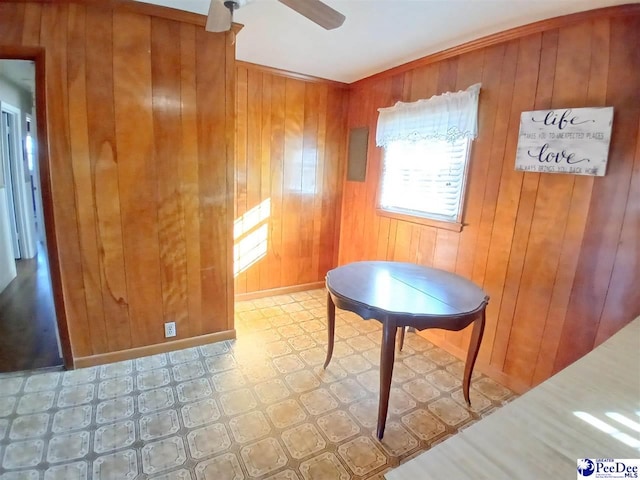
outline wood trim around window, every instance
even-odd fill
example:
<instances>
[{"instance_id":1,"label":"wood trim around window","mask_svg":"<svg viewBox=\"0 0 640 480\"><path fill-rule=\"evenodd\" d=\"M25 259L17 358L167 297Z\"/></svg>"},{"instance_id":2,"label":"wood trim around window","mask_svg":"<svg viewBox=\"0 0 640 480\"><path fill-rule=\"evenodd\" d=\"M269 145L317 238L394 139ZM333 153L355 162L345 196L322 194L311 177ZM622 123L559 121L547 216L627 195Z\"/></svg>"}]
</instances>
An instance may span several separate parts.
<instances>
[{"instance_id":1,"label":"wood trim around window","mask_svg":"<svg viewBox=\"0 0 640 480\"><path fill-rule=\"evenodd\" d=\"M462 231L464 224L459 222L453 222L412 215L404 214L383 209L376 205L376 213L381 216L412 223L418 224L435 228L448 230L458 232Z\"/></svg>"}]
</instances>

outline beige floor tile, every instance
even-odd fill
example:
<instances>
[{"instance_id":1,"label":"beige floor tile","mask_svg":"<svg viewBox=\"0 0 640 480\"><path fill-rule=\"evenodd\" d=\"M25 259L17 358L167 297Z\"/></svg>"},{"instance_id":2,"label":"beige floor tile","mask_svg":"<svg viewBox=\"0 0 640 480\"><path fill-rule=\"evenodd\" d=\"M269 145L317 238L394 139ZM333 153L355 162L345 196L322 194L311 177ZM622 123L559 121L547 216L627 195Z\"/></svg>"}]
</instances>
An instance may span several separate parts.
<instances>
[{"instance_id":1,"label":"beige floor tile","mask_svg":"<svg viewBox=\"0 0 640 480\"><path fill-rule=\"evenodd\" d=\"M146 415L140 418L139 423L140 438L144 441L148 441L166 436L175 434L180 429L180 425L178 419L178 413L174 410L163 410Z\"/></svg>"},{"instance_id":2,"label":"beige floor tile","mask_svg":"<svg viewBox=\"0 0 640 480\"><path fill-rule=\"evenodd\" d=\"M138 474L137 455L135 450L131 449L99 457L93 462L93 480L133 480Z\"/></svg>"},{"instance_id":3,"label":"beige floor tile","mask_svg":"<svg viewBox=\"0 0 640 480\"><path fill-rule=\"evenodd\" d=\"M99 403L96 408L96 422L100 424L108 423L124 419L130 417L134 412L134 401L133 397L125 396ZM141 407L140 411L147 410L142 408Z\"/></svg>"},{"instance_id":4,"label":"beige floor tile","mask_svg":"<svg viewBox=\"0 0 640 480\"><path fill-rule=\"evenodd\" d=\"M330 452L326 452L318 456L304 462L300 466L300 470L305 480L349 480L350 476L335 455Z\"/></svg>"},{"instance_id":5,"label":"beige floor tile","mask_svg":"<svg viewBox=\"0 0 640 480\"><path fill-rule=\"evenodd\" d=\"M181 413L184 424L186 428L193 428L217 421L220 417L220 411L214 399L212 398L208 398L197 402L185 405L181 409Z\"/></svg>"},{"instance_id":6,"label":"beige floor tile","mask_svg":"<svg viewBox=\"0 0 640 480\"><path fill-rule=\"evenodd\" d=\"M276 428L280 429L284 429L301 422L307 418L307 415L304 410L296 400L292 399L288 399L281 402L268 406L266 410L269 418Z\"/></svg>"},{"instance_id":7,"label":"beige floor tile","mask_svg":"<svg viewBox=\"0 0 640 480\"><path fill-rule=\"evenodd\" d=\"M271 432L271 428L264 414L258 410L232 418L229 422L229 425L234 438L237 442L244 443L252 441L264 436Z\"/></svg>"},{"instance_id":8,"label":"beige floor tile","mask_svg":"<svg viewBox=\"0 0 640 480\"><path fill-rule=\"evenodd\" d=\"M366 475L372 472L382 466L386 464L386 456L374 443L368 436L361 436L343 444L338 447L338 452L349 468L355 475L362 476Z\"/></svg>"},{"instance_id":9,"label":"beige floor tile","mask_svg":"<svg viewBox=\"0 0 640 480\"><path fill-rule=\"evenodd\" d=\"M245 466L248 472L251 477L262 477L286 465L288 461L287 457L282 448L276 439L272 437L267 438L243 447L240 453Z\"/></svg>"},{"instance_id":10,"label":"beige floor tile","mask_svg":"<svg viewBox=\"0 0 640 480\"><path fill-rule=\"evenodd\" d=\"M446 431L445 426L430 413L422 409L419 409L408 414L402 417L402 423L419 438L424 441L429 441L433 439Z\"/></svg>"},{"instance_id":11,"label":"beige floor tile","mask_svg":"<svg viewBox=\"0 0 640 480\"><path fill-rule=\"evenodd\" d=\"M94 398L95 386L92 384L83 384L75 386L66 387L61 390L58 398L57 405L58 407L63 408L71 407L90 403Z\"/></svg>"},{"instance_id":12,"label":"beige floor tile","mask_svg":"<svg viewBox=\"0 0 640 480\"><path fill-rule=\"evenodd\" d=\"M50 418L50 414L45 413L36 414L18 417L13 421L9 436L10 440L22 440L40 437L44 435L47 431Z\"/></svg>"},{"instance_id":13,"label":"beige floor tile","mask_svg":"<svg viewBox=\"0 0 640 480\"><path fill-rule=\"evenodd\" d=\"M174 390L169 387L161 388L143 392L138 396L137 400L139 412L143 414L174 406L175 400ZM129 407L127 406L126 412L129 412ZM131 409L133 409L133 403L132 401Z\"/></svg>"},{"instance_id":14,"label":"beige floor tile","mask_svg":"<svg viewBox=\"0 0 640 480\"><path fill-rule=\"evenodd\" d=\"M44 474L44 480L87 480L88 466L88 462L84 461L72 463L49 467Z\"/></svg>"},{"instance_id":15,"label":"beige floor tile","mask_svg":"<svg viewBox=\"0 0 640 480\"><path fill-rule=\"evenodd\" d=\"M29 378L26 382L24 386L24 392L38 392L46 390L50 390L54 389L58 385L60 378L60 373L56 372L35 375Z\"/></svg>"},{"instance_id":16,"label":"beige floor tile","mask_svg":"<svg viewBox=\"0 0 640 480\"><path fill-rule=\"evenodd\" d=\"M38 465L42 459L44 450L44 441L40 439L33 440L30 440L17 442L13 442L6 447L4 451L4 456L2 464L2 467L8 469L13 469L30 467L34 467Z\"/></svg>"},{"instance_id":17,"label":"beige floor tile","mask_svg":"<svg viewBox=\"0 0 640 480\"><path fill-rule=\"evenodd\" d=\"M197 464L195 468L196 478L198 480L224 479L233 480L241 480L245 478L240 464L236 455L232 453L227 453L222 455L221 455Z\"/></svg>"},{"instance_id":18,"label":"beige floor tile","mask_svg":"<svg viewBox=\"0 0 640 480\"><path fill-rule=\"evenodd\" d=\"M331 442L339 443L353 436L358 434L361 430L354 420L352 420L348 413L342 410L338 410L317 419L317 424Z\"/></svg>"},{"instance_id":19,"label":"beige floor tile","mask_svg":"<svg viewBox=\"0 0 640 480\"><path fill-rule=\"evenodd\" d=\"M135 441L135 423L131 420L114 423L103 426L97 429L94 436L94 451L99 454L110 452L131 446Z\"/></svg>"},{"instance_id":20,"label":"beige floor tile","mask_svg":"<svg viewBox=\"0 0 640 480\"><path fill-rule=\"evenodd\" d=\"M80 459L84 457L89 453L90 443L90 433L87 431L81 431L55 436L49 441L47 456L47 462L52 463L68 462L72 460Z\"/></svg>"},{"instance_id":21,"label":"beige floor tile","mask_svg":"<svg viewBox=\"0 0 640 480\"><path fill-rule=\"evenodd\" d=\"M15 395L20 391L25 380L23 377L8 377L2 380L2 389L0 389L0 397L10 396ZM70 372L66 372L65 374L72 373Z\"/></svg>"},{"instance_id":22,"label":"beige floor tile","mask_svg":"<svg viewBox=\"0 0 640 480\"><path fill-rule=\"evenodd\" d=\"M224 425L219 423L194 430L188 433L187 438L187 443L191 456L195 459L202 459L227 450L231 445L231 440Z\"/></svg>"},{"instance_id":23,"label":"beige floor tile","mask_svg":"<svg viewBox=\"0 0 640 480\"><path fill-rule=\"evenodd\" d=\"M141 450L142 464L142 469L145 474L154 474L175 468L181 466L186 460L186 453L182 437L175 436L169 438L145 444Z\"/></svg>"},{"instance_id":24,"label":"beige floor tile","mask_svg":"<svg viewBox=\"0 0 640 480\"><path fill-rule=\"evenodd\" d=\"M321 451L326 447L326 443L322 436L314 425L310 423L303 424L282 432L282 439L287 449L293 458L298 460Z\"/></svg>"},{"instance_id":25,"label":"beige floor tile","mask_svg":"<svg viewBox=\"0 0 640 480\"><path fill-rule=\"evenodd\" d=\"M136 376L136 385L138 390L147 390L159 388L169 384L171 380L168 368L158 368L153 370L143 371Z\"/></svg>"}]
</instances>

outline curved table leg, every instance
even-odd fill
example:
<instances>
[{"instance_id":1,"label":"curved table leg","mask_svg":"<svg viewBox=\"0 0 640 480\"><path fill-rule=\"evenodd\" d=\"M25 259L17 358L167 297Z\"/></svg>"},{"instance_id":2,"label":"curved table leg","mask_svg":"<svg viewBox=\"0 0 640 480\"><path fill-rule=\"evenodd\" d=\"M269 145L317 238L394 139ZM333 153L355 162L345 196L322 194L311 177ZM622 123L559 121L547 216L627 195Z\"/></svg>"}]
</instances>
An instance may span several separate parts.
<instances>
[{"instance_id":1,"label":"curved table leg","mask_svg":"<svg viewBox=\"0 0 640 480\"><path fill-rule=\"evenodd\" d=\"M400 332L399 345L399 351L402 351L404 343L405 336L405 332L406 328L407 327L403 326L398 328Z\"/></svg>"},{"instance_id":2,"label":"curved table leg","mask_svg":"<svg viewBox=\"0 0 640 480\"><path fill-rule=\"evenodd\" d=\"M472 372L474 367L482 340L485 322L485 309L483 309L481 313L474 322L474 324L466 361L465 366L463 382L463 394L466 402L470 407L470 397L469 390Z\"/></svg>"},{"instance_id":3,"label":"curved table leg","mask_svg":"<svg viewBox=\"0 0 640 480\"><path fill-rule=\"evenodd\" d=\"M380 386L379 407L377 427L377 435L378 439L382 439L384 433L388 408L389 398L392 376L395 352L395 340L397 327L392 322L383 322L383 336L381 350L380 373Z\"/></svg>"},{"instance_id":4,"label":"curved table leg","mask_svg":"<svg viewBox=\"0 0 640 480\"><path fill-rule=\"evenodd\" d=\"M327 354L325 362L323 367L325 370L331 360L333 352L334 345L335 327L335 305L331 297L330 293L327 293L327 323L328 337Z\"/></svg>"}]
</instances>

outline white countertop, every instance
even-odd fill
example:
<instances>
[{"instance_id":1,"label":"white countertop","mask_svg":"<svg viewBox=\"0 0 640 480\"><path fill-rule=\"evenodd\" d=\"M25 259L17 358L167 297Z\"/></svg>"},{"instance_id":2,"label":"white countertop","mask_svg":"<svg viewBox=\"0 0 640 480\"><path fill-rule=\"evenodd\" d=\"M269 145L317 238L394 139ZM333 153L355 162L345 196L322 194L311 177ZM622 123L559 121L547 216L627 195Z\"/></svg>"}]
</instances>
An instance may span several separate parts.
<instances>
[{"instance_id":1,"label":"white countertop","mask_svg":"<svg viewBox=\"0 0 640 480\"><path fill-rule=\"evenodd\" d=\"M640 458L640 432L616 419L627 419L640 425L640 317L584 357L496 412L440 444L386 474L386 480L414 480L443 479L447 480L512 479L561 479L576 478L578 458L608 458L627 459ZM593 425L600 420L600 429Z\"/></svg>"}]
</instances>

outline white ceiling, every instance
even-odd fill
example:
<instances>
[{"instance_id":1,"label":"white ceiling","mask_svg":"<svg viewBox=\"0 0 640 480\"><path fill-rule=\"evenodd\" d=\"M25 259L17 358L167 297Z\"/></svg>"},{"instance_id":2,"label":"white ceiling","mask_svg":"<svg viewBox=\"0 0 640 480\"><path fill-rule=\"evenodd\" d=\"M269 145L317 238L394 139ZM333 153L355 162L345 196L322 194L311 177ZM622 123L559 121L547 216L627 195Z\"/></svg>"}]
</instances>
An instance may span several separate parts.
<instances>
[{"instance_id":1,"label":"white ceiling","mask_svg":"<svg viewBox=\"0 0 640 480\"><path fill-rule=\"evenodd\" d=\"M237 38L237 58L244 61L348 83L407 62L480 37L539 20L595 8L626 3L640 3L640 0L352 0L323 0L328 4L346 15L346 20L342 27L331 31L324 30L275 0L251 0L235 12L234 21L245 25ZM207 14L210 0L144 0L147 2L202 14Z\"/></svg>"}]
</instances>

